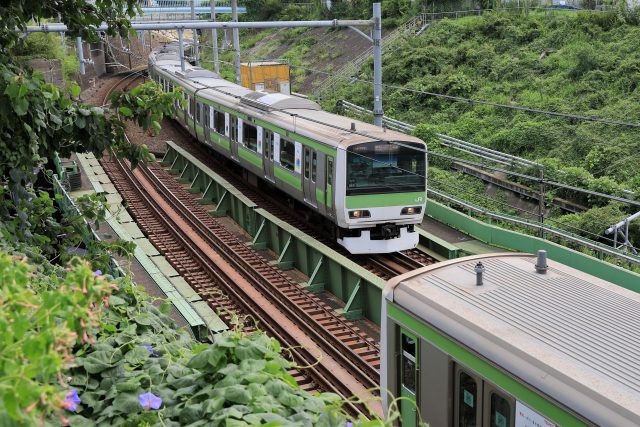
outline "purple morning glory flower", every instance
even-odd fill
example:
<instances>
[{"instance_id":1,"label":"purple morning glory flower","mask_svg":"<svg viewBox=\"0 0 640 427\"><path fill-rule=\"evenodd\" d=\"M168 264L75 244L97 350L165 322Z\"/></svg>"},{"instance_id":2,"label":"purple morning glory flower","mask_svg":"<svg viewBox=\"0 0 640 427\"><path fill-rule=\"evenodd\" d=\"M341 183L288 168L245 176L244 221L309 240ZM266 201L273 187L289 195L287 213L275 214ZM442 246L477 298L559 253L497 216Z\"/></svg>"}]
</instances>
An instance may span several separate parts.
<instances>
[{"instance_id":1,"label":"purple morning glory flower","mask_svg":"<svg viewBox=\"0 0 640 427\"><path fill-rule=\"evenodd\" d=\"M101 276L103 274L101 270L97 270L93 272L94 276Z\"/></svg>"},{"instance_id":2,"label":"purple morning glory flower","mask_svg":"<svg viewBox=\"0 0 640 427\"><path fill-rule=\"evenodd\" d=\"M347 423L346 421L346 427L351 427L353 426L353 422L348 421Z\"/></svg>"},{"instance_id":3,"label":"purple morning glory flower","mask_svg":"<svg viewBox=\"0 0 640 427\"><path fill-rule=\"evenodd\" d=\"M144 348L148 350L151 354L152 357L158 357L159 355L153 348L151 345L143 345Z\"/></svg>"},{"instance_id":4,"label":"purple morning glory flower","mask_svg":"<svg viewBox=\"0 0 640 427\"><path fill-rule=\"evenodd\" d=\"M147 410L152 409L156 410L160 408L162 404L162 399L150 392L148 392L143 394L139 395L139 402L144 409Z\"/></svg>"},{"instance_id":5,"label":"purple morning glory flower","mask_svg":"<svg viewBox=\"0 0 640 427\"><path fill-rule=\"evenodd\" d=\"M63 401L63 407L67 410L73 412L77 412L77 406L82 402L78 395L77 390L73 389L67 392Z\"/></svg>"}]
</instances>

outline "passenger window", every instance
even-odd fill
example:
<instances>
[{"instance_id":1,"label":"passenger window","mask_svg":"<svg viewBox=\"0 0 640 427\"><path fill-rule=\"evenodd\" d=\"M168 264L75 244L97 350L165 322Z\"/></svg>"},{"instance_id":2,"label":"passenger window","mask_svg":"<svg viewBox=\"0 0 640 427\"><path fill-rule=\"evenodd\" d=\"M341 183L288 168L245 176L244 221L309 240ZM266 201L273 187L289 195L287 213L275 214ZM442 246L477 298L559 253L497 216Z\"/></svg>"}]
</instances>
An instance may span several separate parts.
<instances>
[{"instance_id":1,"label":"passenger window","mask_svg":"<svg viewBox=\"0 0 640 427\"><path fill-rule=\"evenodd\" d=\"M217 109L214 113L214 128L217 133L223 135L225 134L225 117L224 113L218 110Z\"/></svg>"},{"instance_id":2,"label":"passenger window","mask_svg":"<svg viewBox=\"0 0 640 427\"><path fill-rule=\"evenodd\" d=\"M196 114L195 119L197 123L201 123L201 114L202 106L200 103L196 103Z\"/></svg>"},{"instance_id":3,"label":"passenger window","mask_svg":"<svg viewBox=\"0 0 640 427\"><path fill-rule=\"evenodd\" d=\"M257 152L258 144L257 131L256 127L245 122L243 126L243 136L244 142L249 149Z\"/></svg>"},{"instance_id":4,"label":"passenger window","mask_svg":"<svg viewBox=\"0 0 640 427\"><path fill-rule=\"evenodd\" d=\"M326 170L327 176L327 183L330 187L333 183L332 177L333 173L333 160L332 158L328 158L327 163L327 172Z\"/></svg>"},{"instance_id":5,"label":"passenger window","mask_svg":"<svg viewBox=\"0 0 640 427\"><path fill-rule=\"evenodd\" d=\"M314 183L316 181L317 169L317 153L314 151L312 154L312 164L311 179Z\"/></svg>"},{"instance_id":6,"label":"passenger window","mask_svg":"<svg viewBox=\"0 0 640 427\"><path fill-rule=\"evenodd\" d=\"M464 372L459 372L459 379L458 407L459 425L461 427L475 427L477 424L477 410L478 404L477 400L478 396L478 387L475 379Z\"/></svg>"},{"instance_id":7,"label":"passenger window","mask_svg":"<svg viewBox=\"0 0 640 427\"><path fill-rule=\"evenodd\" d=\"M285 140L287 139L282 138L280 143L281 147L280 158L280 163L284 168L293 171L294 169L295 145L293 141Z\"/></svg>"},{"instance_id":8,"label":"passenger window","mask_svg":"<svg viewBox=\"0 0 640 427\"><path fill-rule=\"evenodd\" d=\"M509 401L505 398L496 393L491 393L490 402L490 427L509 427L510 423L511 415L511 409Z\"/></svg>"},{"instance_id":9,"label":"passenger window","mask_svg":"<svg viewBox=\"0 0 640 427\"><path fill-rule=\"evenodd\" d=\"M307 148L305 148L304 173L305 180L309 178L310 168L310 150Z\"/></svg>"},{"instance_id":10,"label":"passenger window","mask_svg":"<svg viewBox=\"0 0 640 427\"><path fill-rule=\"evenodd\" d=\"M402 334L402 385L409 391L414 394L416 390L416 342L414 338L404 334Z\"/></svg>"}]
</instances>

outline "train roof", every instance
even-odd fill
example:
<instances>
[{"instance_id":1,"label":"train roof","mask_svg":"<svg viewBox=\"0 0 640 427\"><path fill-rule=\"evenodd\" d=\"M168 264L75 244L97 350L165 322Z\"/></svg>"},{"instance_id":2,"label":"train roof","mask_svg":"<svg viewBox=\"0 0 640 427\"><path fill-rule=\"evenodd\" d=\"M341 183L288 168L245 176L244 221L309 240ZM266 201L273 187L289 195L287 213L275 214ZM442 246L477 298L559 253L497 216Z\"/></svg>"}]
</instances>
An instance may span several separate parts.
<instances>
[{"instance_id":1,"label":"train roof","mask_svg":"<svg viewBox=\"0 0 640 427\"><path fill-rule=\"evenodd\" d=\"M402 133L381 128L365 122L323 111L317 103L305 98L283 94L251 90L226 80L212 71L185 64L185 71L181 71L177 44L172 43L155 50L149 55L149 59L160 69L180 79L192 90L198 90L198 95L257 118L265 119L278 126L292 132L324 143L330 146L345 148L350 145L364 142L381 140L425 143L419 139ZM350 130L355 126L355 132Z\"/></svg>"},{"instance_id":2,"label":"train roof","mask_svg":"<svg viewBox=\"0 0 640 427\"><path fill-rule=\"evenodd\" d=\"M437 329L590 420L601 425L640 425L640 295L560 263L549 260L546 275L535 271L536 256L510 253L473 256L439 263L398 277L389 282L384 292L387 299ZM476 286L475 266L479 261L485 266L483 286Z\"/></svg>"}]
</instances>

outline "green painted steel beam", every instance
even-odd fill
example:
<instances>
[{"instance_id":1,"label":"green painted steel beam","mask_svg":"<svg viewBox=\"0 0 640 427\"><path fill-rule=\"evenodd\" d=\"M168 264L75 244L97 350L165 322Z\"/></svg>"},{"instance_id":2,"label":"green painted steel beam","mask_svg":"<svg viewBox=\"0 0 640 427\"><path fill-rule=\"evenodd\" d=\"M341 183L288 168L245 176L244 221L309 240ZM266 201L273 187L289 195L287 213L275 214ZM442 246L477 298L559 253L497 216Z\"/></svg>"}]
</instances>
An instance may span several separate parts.
<instances>
[{"instance_id":1,"label":"green painted steel beam","mask_svg":"<svg viewBox=\"0 0 640 427\"><path fill-rule=\"evenodd\" d=\"M361 306L361 301L359 305L355 302L360 294L361 283L361 279L358 279L348 300L343 309L339 310L344 317L351 320L358 319L362 317L363 313L361 307L357 308L355 307L356 305Z\"/></svg>"},{"instance_id":2,"label":"green painted steel beam","mask_svg":"<svg viewBox=\"0 0 640 427\"><path fill-rule=\"evenodd\" d=\"M487 244L515 251L534 254L541 249L546 250L549 258L636 292L640 292L640 275L589 255L574 250L550 241L533 236L527 235L486 223L468 216L449 207L430 200L427 204L425 213L438 221L451 226Z\"/></svg>"}]
</instances>

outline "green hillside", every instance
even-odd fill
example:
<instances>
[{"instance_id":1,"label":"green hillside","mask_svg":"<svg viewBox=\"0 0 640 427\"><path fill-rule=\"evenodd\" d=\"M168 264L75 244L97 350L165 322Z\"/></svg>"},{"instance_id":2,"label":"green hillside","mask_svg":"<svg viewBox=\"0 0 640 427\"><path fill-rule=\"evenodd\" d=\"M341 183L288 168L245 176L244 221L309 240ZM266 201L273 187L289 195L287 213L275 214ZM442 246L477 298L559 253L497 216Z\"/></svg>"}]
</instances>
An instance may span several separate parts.
<instances>
[{"instance_id":1,"label":"green hillside","mask_svg":"<svg viewBox=\"0 0 640 427\"><path fill-rule=\"evenodd\" d=\"M448 95L572 114L592 116L640 124L640 51L638 47L640 14L636 12L581 13L552 11L524 14L513 12L490 13L482 16L435 22L423 34L402 41L383 57L383 80L385 84ZM422 123L432 130L516 155L539 161L547 165L546 176L574 185L608 193L629 196L625 189L640 193L640 128L563 118L455 101L386 86L384 90L385 115L416 124ZM563 216L559 221L601 235L605 227L637 210L637 206L607 204L607 200L557 193L597 209L580 215ZM352 82L336 92L326 105L334 105L336 99L345 99L363 106L372 106L371 84ZM372 81L372 67L370 63L362 72L360 78ZM439 151L435 141L430 147Z\"/></svg>"}]
</instances>

